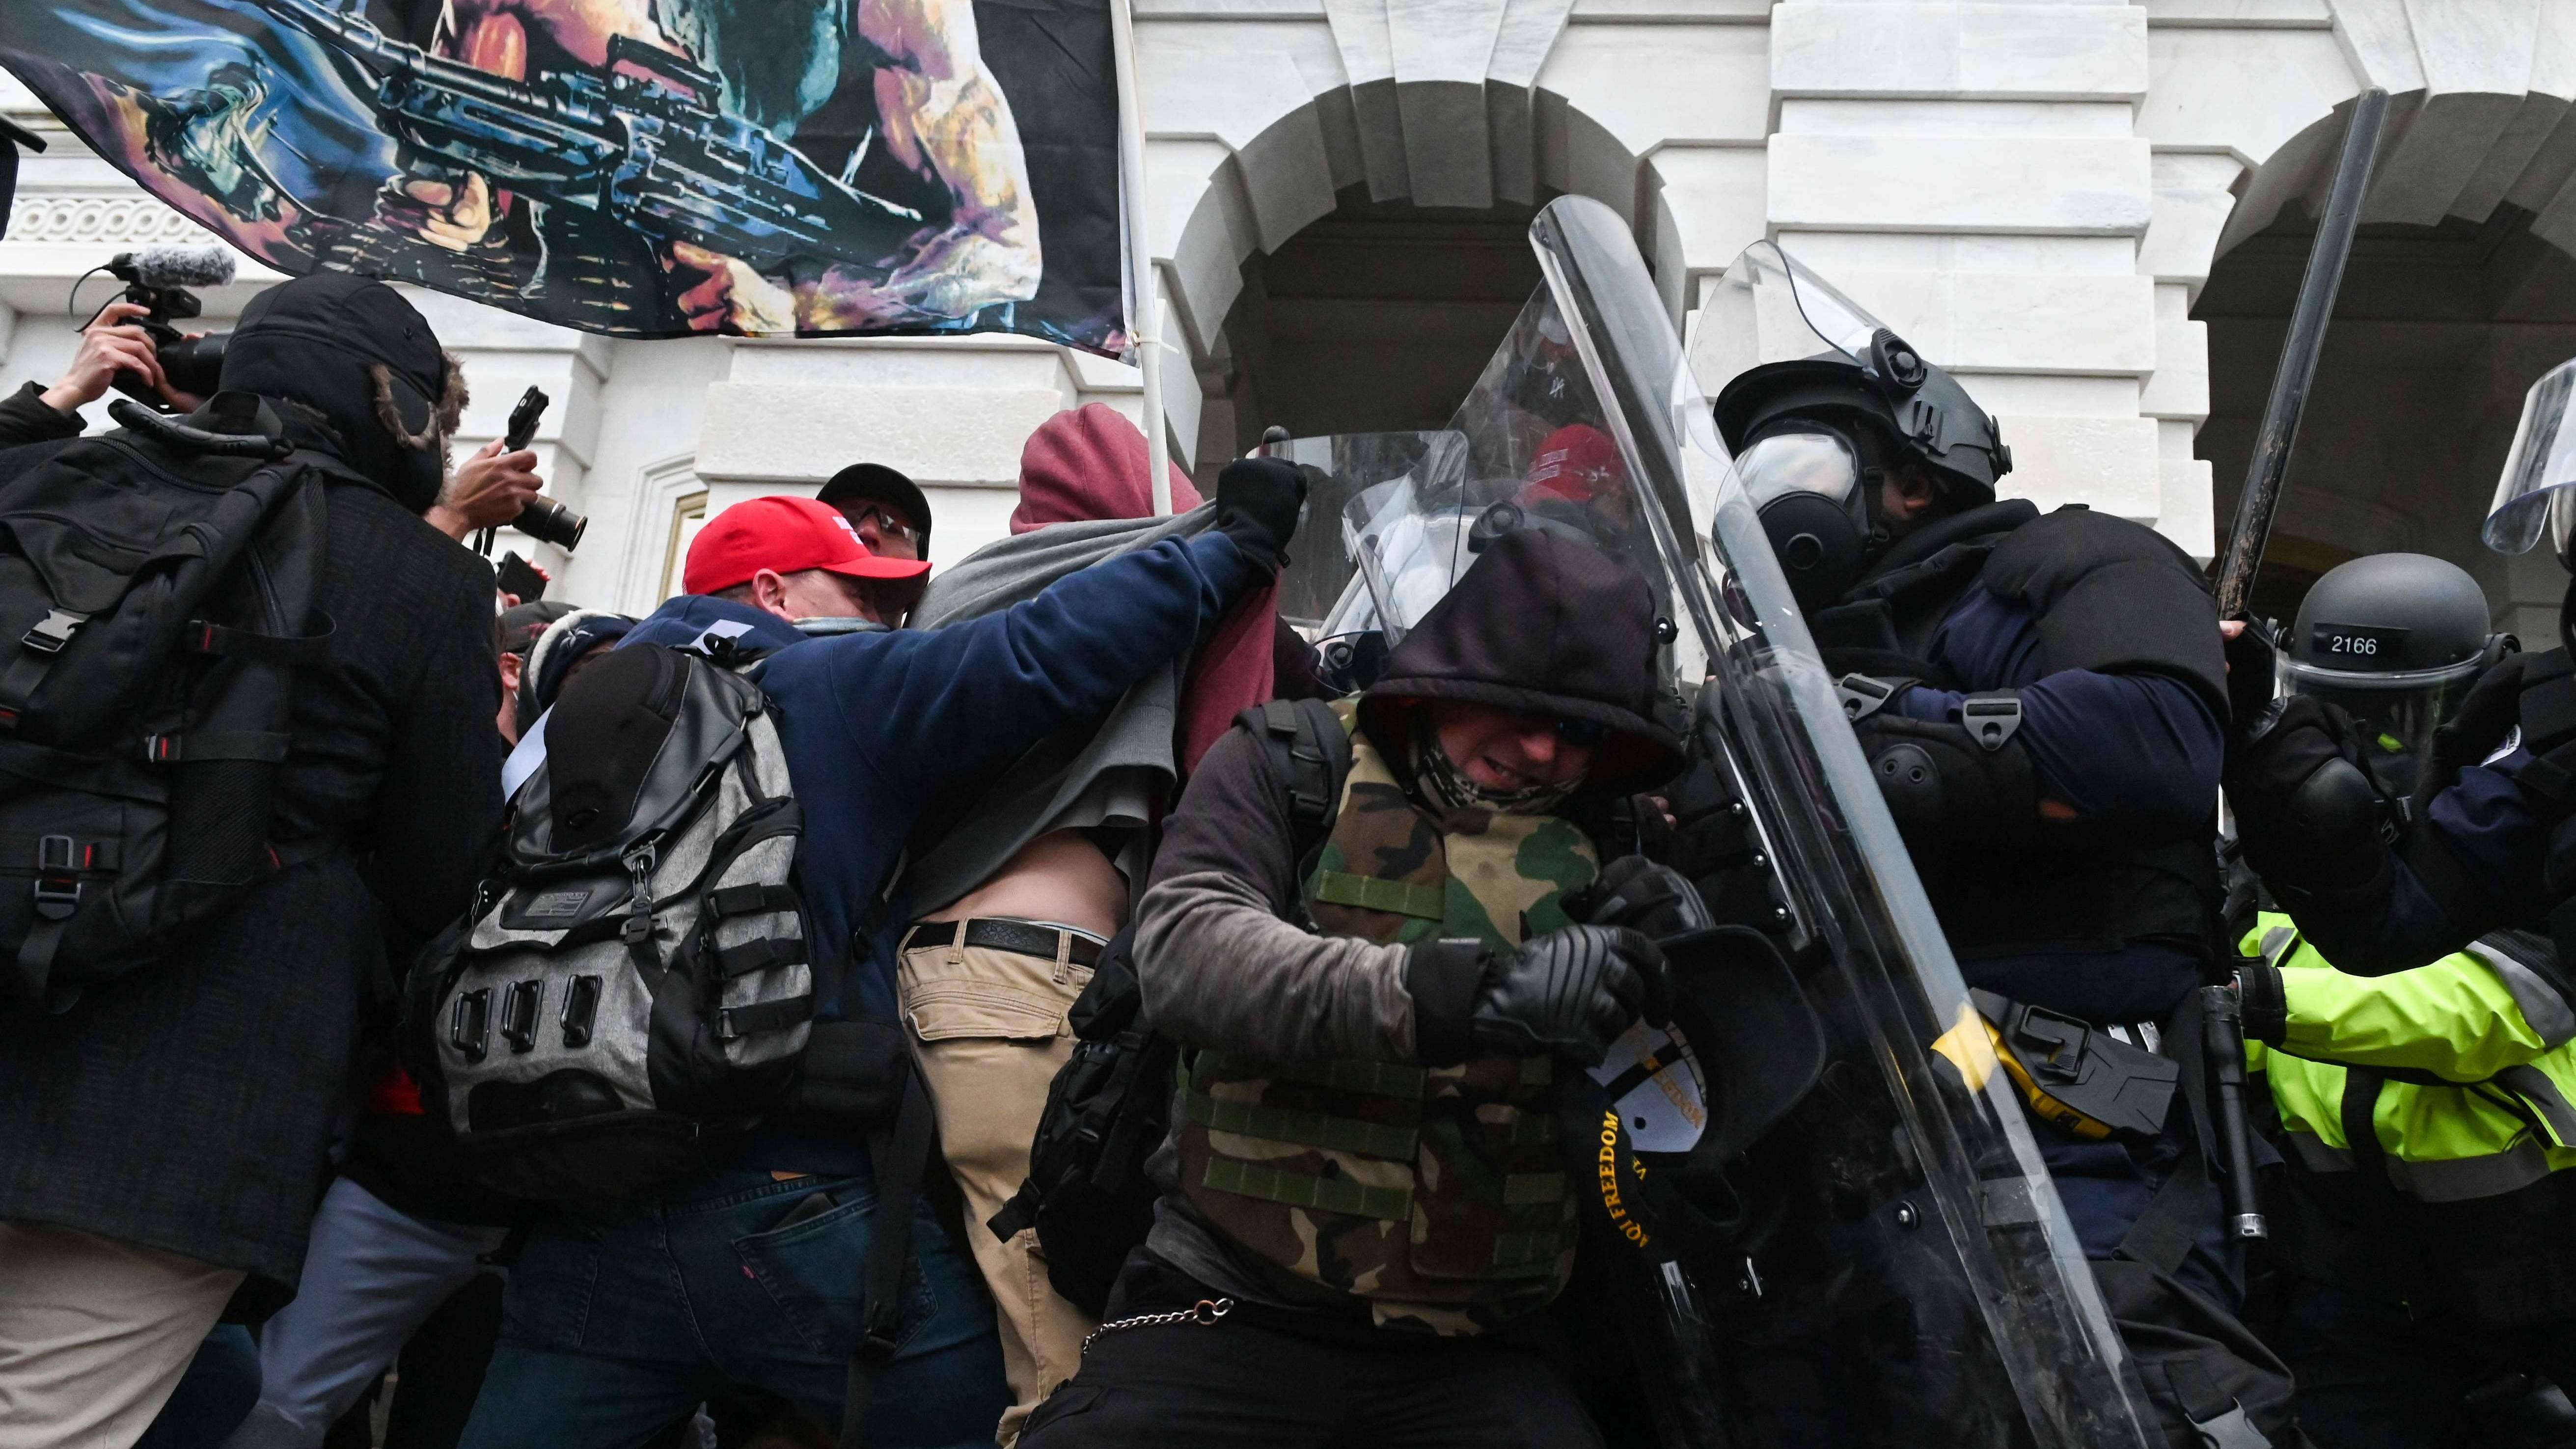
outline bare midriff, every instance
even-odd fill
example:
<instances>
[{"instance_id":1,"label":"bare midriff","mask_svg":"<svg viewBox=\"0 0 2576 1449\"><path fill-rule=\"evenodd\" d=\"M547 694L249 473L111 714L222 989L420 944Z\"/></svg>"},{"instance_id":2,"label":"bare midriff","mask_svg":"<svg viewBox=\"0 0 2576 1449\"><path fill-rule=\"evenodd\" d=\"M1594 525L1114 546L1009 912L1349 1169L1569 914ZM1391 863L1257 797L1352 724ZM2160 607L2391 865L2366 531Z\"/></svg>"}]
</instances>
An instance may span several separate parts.
<instances>
[{"instance_id":1,"label":"bare midriff","mask_svg":"<svg viewBox=\"0 0 2576 1449\"><path fill-rule=\"evenodd\" d=\"M921 917L924 921L943 922L978 917L1000 917L1073 925L1105 938L1114 934L1124 922L1128 891L1126 883L1105 854L1081 831L1065 830L1044 835L1024 846L989 880L954 903Z\"/></svg>"}]
</instances>

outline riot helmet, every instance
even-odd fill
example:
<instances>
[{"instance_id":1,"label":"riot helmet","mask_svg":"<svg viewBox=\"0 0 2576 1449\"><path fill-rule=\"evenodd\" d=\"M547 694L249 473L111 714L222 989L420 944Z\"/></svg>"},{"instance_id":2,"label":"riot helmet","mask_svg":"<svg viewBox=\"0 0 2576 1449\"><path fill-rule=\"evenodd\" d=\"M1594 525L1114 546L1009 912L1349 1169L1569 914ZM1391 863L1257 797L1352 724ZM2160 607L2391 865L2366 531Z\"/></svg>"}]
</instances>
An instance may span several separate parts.
<instances>
[{"instance_id":1,"label":"riot helmet","mask_svg":"<svg viewBox=\"0 0 2576 1449\"><path fill-rule=\"evenodd\" d=\"M2373 765L2402 790L2412 790L2416 768L2437 726L2449 720L2483 668L2514 647L2510 636L2491 632L2485 594L2466 571L2444 560L2414 553L2389 553L2353 559L2330 570L2307 591L2279 668L2285 690L2330 701L2353 717L2373 750Z\"/></svg>"},{"instance_id":2,"label":"riot helmet","mask_svg":"<svg viewBox=\"0 0 2576 1449\"><path fill-rule=\"evenodd\" d=\"M1875 556L1915 521L1886 513L1881 489L1890 476L1927 486L1934 497L1927 518L1993 501L1996 482L2012 465L1995 423L1950 376L1879 321L1768 242L1742 253L1712 294L1692 362L1703 382L1718 388L1713 417L1801 607L1810 611L1840 599Z\"/></svg>"}]
</instances>

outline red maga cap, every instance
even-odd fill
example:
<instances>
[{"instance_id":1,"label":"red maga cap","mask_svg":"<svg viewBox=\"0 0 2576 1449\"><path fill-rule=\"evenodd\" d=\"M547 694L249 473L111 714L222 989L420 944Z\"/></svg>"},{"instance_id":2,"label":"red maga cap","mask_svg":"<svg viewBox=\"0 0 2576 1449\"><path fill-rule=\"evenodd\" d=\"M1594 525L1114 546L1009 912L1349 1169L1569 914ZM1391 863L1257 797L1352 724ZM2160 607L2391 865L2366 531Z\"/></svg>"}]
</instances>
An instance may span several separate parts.
<instances>
[{"instance_id":1,"label":"red maga cap","mask_svg":"<svg viewBox=\"0 0 2576 1449\"><path fill-rule=\"evenodd\" d=\"M787 574L819 568L851 577L893 580L917 578L931 570L930 563L886 558L872 554L840 511L811 498L773 494L732 505L707 523L692 542L684 567L683 591L693 595L710 594L748 582L762 569Z\"/></svg>"}]
</instances>

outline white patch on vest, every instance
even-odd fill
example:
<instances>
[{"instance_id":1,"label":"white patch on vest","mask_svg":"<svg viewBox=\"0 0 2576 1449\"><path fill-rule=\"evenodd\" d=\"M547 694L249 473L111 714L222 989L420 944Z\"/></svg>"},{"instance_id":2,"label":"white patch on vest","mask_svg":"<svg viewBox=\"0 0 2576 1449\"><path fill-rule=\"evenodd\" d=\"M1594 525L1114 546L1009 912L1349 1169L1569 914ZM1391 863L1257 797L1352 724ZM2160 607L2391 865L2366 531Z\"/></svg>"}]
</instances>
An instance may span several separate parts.
<instances>
[{"instance_id":1,"label":"white patch on vest","mask_svg":"<svg viewBox=\"0 0 2576 1449\"><path fill-rule=\"evenodd\" d=\"M729 620L723 620L711 624L684 647L690 650L713 657L715 644L719 641L736 639L748 634L753 626L747 623Z\"/></svg>"}]
</instances>

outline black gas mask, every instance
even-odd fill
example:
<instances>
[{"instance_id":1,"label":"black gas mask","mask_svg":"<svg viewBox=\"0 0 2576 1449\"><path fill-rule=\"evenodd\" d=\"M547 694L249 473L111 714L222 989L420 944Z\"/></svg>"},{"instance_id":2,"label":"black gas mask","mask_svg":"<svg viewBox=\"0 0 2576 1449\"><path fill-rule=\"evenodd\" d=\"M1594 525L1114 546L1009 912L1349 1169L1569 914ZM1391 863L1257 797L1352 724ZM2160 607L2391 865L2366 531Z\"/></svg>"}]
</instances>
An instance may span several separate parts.
<instances>
[{"instance_id":1,"label":"black gas mask","mask_svg":"<svg viewBox=\"0 0 2576 1449\"><path fill-rule=\"evenodd\" d=\"M1881 499L1887 444L1865 420L1803 416L1780 417L1765 425L1738 454L1736 465L1741 483L1753 503L1801 610L1812 612L1838 603L1907 523L1882 516Z\"/></svg>"}]
</instances>

